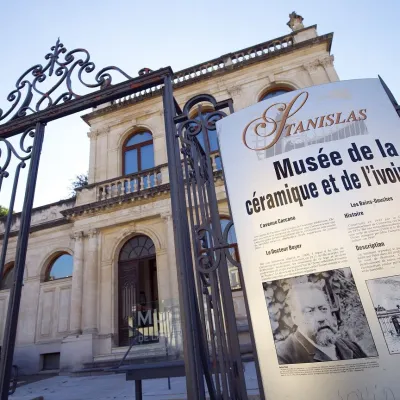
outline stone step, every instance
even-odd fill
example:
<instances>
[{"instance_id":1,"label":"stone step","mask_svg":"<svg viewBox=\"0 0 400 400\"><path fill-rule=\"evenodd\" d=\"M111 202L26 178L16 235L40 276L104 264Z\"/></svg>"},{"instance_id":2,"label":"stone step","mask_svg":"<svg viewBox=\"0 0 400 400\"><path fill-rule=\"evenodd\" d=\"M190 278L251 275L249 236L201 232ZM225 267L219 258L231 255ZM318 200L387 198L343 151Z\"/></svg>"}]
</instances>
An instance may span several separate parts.
<instances>
[{"instance_id":1,"label":"stone step","mask_svg":"<svg viewBox=\"0 0 400 400\"><path fill-rule=\"evenodd\" d=\"M146 358L167 356L167 349L164 344L156 343L158 344L141 345L133 346L128 355L126 359L144 359ZM94 363L106 361L114 361L121 360L124 356L128 349L128 347L124 347L122 348L113 348L111 352L112 353L99 355L94 357L93 361Z\"/></svg>"},{"instance_id":2,"label":"stone step","mask_svg":"<svg viewBox=\"0 0 400 400\"><path fill-rule=\"evenodd\" d=\"M110 374L115 372L110 371L110 368L116 367L120 364L120 359L118 360L108 360L98 361L90 363L85 363L83 369L71 372L69 375L76 376L90 376ZM163 356L161 357L151 357L143 359L126 359L122 365L127 365L148 362L154 363L159 362L163 362L171 360L175 360L177 358ZM254 361L254 357L252 351L252 346L241 346L242 361L247 362Z\"/></svg>"},{"instance_id":3,"label":"stone step","mask_svg":"<svg viewBox=\"0 0 400 400\"><path fill-rule=\"evenodd\" d=\"M176 359L176 354L167 354L166 342L161 340L161 342L142 345L133 346L123 365L127 365L135 363L152 362L158 362ZM71 374L75 376L96 375L111 373L103 370L118 366L123 357L128 349L128 346L112 348L111 353L99 355L94 357L93 362L85 363L83 369L78 371L73 371ZM249 329L247 321L244 322L237 325L241 353L243 362L254 361L253 348L251 343Z\"/></svg>"}]
</instances>

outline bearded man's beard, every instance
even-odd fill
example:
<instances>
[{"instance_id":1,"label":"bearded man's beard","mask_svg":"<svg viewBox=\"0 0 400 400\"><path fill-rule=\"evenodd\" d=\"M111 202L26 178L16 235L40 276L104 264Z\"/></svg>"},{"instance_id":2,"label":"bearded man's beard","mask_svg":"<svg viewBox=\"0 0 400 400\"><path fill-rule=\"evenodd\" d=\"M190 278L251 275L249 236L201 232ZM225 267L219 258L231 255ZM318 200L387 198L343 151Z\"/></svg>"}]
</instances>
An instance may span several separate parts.
<instances>
[{"instance_id":1,"label":"bearded man's beard","mask_svg":"<svg viewBox=\"0 0 400 400\"><path fill-rule=\"evenodd\" d=\"M336 342L337 334L336 330L334 328L325 326L327 327L320 328L317 333L315 339L315 341L318 345L323 346L328 346L332 345Z\"/></svg>"}]
</instances>

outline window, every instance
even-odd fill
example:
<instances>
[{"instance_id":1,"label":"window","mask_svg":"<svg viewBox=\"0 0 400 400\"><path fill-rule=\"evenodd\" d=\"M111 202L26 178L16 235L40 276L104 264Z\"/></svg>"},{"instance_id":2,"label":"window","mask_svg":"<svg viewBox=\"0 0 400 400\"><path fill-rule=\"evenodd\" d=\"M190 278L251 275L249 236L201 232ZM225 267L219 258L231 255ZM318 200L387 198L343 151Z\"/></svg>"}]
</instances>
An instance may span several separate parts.
<instances>
[{"instance_id":1,"label":"window","mask_svg":"<svg viewBox=\"0 0 400 400\"><path fill-rule=\"evenodd\" d=\"M50 265L46 277L46 281L52 281L58 279L66 278L72 276L73 268L73 257L66 253L65 253L56 257Z\"/></svg>"},{"instance_id":2,"label":"window","mask_svg":"<svg viewBox=\"0 0 400 400\"><path fill-rule=\"evenodd\" d=\"M11 289L12 283L13 285L14 271L14 263L10 263L9 265L5 267L3 277L0 286L0 290L2 290Z\"/></svg>"},{"instance_id":3,"label":"window","mask_svg":"<svg viewBox=\"0 0 400 400\"><path fill-rule=\"evenodd\" d=\"M42 370L45 371L55 370L59 370L60 366L60 353L49 353L45 354L42 354Z\"/></svg>"},{"instance_id":4,"label":"window","mask_svg":"<svg viewBox=\"0 0 400 400\"><path fill-rule=\"evenodd\" d=\"M236 236L234 225L229 227L227 235L227 242L229 246L229 251L232 257L235 261L240 262L240 258L239 253ZM234 290L241 290L241 284L239 272L237 267L231 263L229 259L227 259L229 277L230 281L231 289ZM221 226L222 234L224 235L226 228L227 230L228 225L231 221L228 217L221 217Z\"/></svg>"},{"instance_id":5,"label":"window","mask_svg":"<svg viewBox=\"0 0 400 400\"><path fill-rule=\"evenodd\" d=\"M121 250L119 260L122 261L126 261L131 260L142 257L149 257L155 255L155 247L153 241L149 237L142 235L136 236L131 239L125 244Z\"/></svg>"},{"instance_id":6,"label":"window","mask_svg":"<svg viewBox=\"0 0 400 400\"><path fill-rule=\"evenodd\" d=\"M123 171L124 175L132 174L144 170L149 169L154 167L154 153L153 138L151 133L147 131L135 133L127 139L123 147Z\"/></svg>"},{"instance_id":7,"label":"window","mask_svg":"<svg viewBox=\"0 0 400 400\"><path fill-rule=\"evenodd\" d=\"M270 98L275 97L288 92L292 91L292 89L285 87L278 87L268 90L261 95L259 101L262 101Z\"/></svg>"}]
</instances>

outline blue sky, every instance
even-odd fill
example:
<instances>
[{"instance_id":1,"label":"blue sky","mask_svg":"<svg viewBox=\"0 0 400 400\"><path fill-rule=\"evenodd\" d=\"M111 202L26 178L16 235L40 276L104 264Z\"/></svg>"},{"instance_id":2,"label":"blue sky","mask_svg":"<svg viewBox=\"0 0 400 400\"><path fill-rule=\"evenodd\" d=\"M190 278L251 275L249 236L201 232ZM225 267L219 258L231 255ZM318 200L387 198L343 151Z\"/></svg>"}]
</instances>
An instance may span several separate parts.
<instances>
[{"instance_id":1,"label":"blue sky","mask_svg":"<svg viewBox=\"0 0 400 400\"><path fill-rule=\"evenodd\" d=\"M330 2L305 0L272 2L264 0L217 0L211 3L205 1L159 0L145 2L134 0L95 1L91 0L72 1L62 3L52 0L38 2L15 0L3 4L0 16L1 59L0 66L0 108L7 108L6 97L13 88L18 77L27 69L36 63L44 63L44 56L59 37L68 50L81 47L88 49L98 69L110 65L118 66L132 76L136 76L139 69L146 67L157 69L168 65L177 70L211 59L230 52L286 34L290 31L286 24L290 12L295 11L304 17L304 25L318 24L318 34L334 32L332 52L335 57L335 66L341 80L382 76L396 97L400 101L400 81L397 75L399 60L397 24L400 11L400 2L396 0L368 1L352 0L338 0ZM89 140L86 134L89 127L76 115L49 124L46 133L34 205L39 206L68 197L71 180L76 174L87 172L89 157ZM0 194L0 204L7 207L11 186L9 181ZM16 201L16 211L21 210L23 198L22 186Z\"/></svg>"}]
</instances>

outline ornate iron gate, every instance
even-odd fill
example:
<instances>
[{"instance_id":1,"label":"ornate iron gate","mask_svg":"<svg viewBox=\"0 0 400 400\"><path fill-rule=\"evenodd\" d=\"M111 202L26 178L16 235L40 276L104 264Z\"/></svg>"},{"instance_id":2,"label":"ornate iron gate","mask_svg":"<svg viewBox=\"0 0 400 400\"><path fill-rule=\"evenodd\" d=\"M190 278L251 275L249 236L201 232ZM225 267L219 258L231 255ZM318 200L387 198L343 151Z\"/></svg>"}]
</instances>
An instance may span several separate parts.
<instances>
[{"instance_id":1,"label":"ornate iron gate","mask_svg":"<svg viewBox=\"0 0 400 400\"><path fill-rule=\"evenodd\" d=\"M68 52L62 43L58 40L45 57L45 65L37 64L30 68L16 81L15 88L8 94L7 99L10 105L6 111L0 110L0 190L5 179L13 180L11 195L8 206L9 212L6 220L0 259L0 283L3 276L16 193L20 182L20 172L29 162L29 168L17 242L13 281L10 294L2 350L0 369L0 399L7 399L14 350L21 295L22 285L36 182L46 123L50 121L130 95L138 96L146 92L160 90L164 77L172 72L170 68L161 69L155 72L142 71L137 78L132 78L117 67L106 67L97 72L92 83L85 82L84 76L95 71L95 64L91 61L89 53L84 49L76 49ZM112 72L119 73L126 81L112 85ZM48 90L43 89L43 82L54 79L55 83ZM84 88L88 94L80 95L75 88L76 83ZM12 170L13 163L17 163L15 170ZM19 147L13 144L17 139Z\"/></svg>"},{"instance_id":2,"label":"ornate iron gate","mask_svg":"<svg viewBox=\"0 0 400 400\"><path fill-rule=\"evenodd\" d=\"M153 72L147 69L140 70L138 78L132 78L116 67L106 67L97 72L93 83L86 83L82 77L95 71L95 66L86 50L76 49L68 52L59 39L45 57L46 65L36 65L26 71L17 81L14 89L6 98L12 105L4 112L0 108L0 143L3 147L0 157L0 191L3 180L11 177L13 183L0 258L0 284L3 275L16 192L19 182L20 170L30 163L16 251L13 284L11 290L2 350L0 369L0 398L7 399L14 350L23 278L36 182L46 124L53 120L127 96L138 97L150 92L162 92L163 96L174 230L181 307L182 313L185 365L188 397L193 400L205 398L204 377L211 399L246 399L247 396L227 267L227 260L238 265L229 253L226 236L231 224L222 232L220 225L209 146L198 142L199 134L207 135L207 129L215 129L215 120L226 115L221 109L227 108L233 111L231 101L216 103L212 97L199 96L185 106L182 113L173 97L172 82L173 73L169 67ZM204 101L210 101L216 109L206 119L196 120L189 118L189 108ZM76 73L78 82L89 90L100 89L83 95L77 93L73 85L73 77ZM117 72L125 78L123 82L112 85L111 72ZM51 77L57 82L48 90L41 89L40 84ZM12 177L10 162L14 157L18 164ZM11 137L19 137L19 149L12 145ZM29 137L33 143L27 144Z\"/></svg>"},{"instance_id":3,"label":"ornate iron gate","mask_svg":"<svg viewBox=\"0 0 400 400\"><path fill-rule=\"evenodd\" d=\"M240 263L232 256L227 238L233 222L230 222L222 232L214 179L216 175L223 176L222 161L216 162L212 154L211 144L216 142L216 122L227 115L225 111L233 112L232 100L217 102L211 95L199 95L188 101L182 111L173 99L171 77L166 77L164 87L165 124L171 186L171 198L173 213L177 217L175 221L176 254L183 284L182 290L186 335L185 351L195 360L203 356L202 363L198 362L191 370L193 374L191 381L195 393L204 393L202 376L214 376L208 383L210 398L224 399L246 399L247 395L232 296L228 272L228 261L238 267L241 276ZM203 113L203 103L207 103L213 109ZM257 357L255 353L257 374L260 378ZM250 333L254 344L251 321L249 321ZM259 380L261 398L263 398L261 379ZM243 287L246 309L247 305L245 289ZM214 132L212 140L209 137L210 131ZM192 399L201 399L201 395Z\"/></svg>"}]
</instances>

